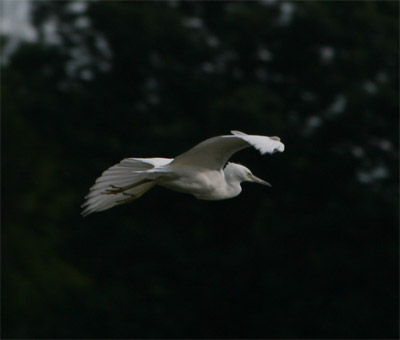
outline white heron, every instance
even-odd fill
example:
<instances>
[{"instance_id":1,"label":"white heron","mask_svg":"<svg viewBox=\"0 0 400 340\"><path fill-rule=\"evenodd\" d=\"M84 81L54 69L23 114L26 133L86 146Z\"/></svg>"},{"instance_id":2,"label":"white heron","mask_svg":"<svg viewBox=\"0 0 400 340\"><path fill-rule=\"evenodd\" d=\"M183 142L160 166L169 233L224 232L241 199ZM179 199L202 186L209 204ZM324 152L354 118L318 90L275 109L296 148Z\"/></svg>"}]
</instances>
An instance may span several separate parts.
<instances>
[{"instance_id":1,"label":"white heron","mask_svg":"<svg viewBox=\"0 0 400 340\"><path fill-rule=\"evenodd\" d=\"M273 137L253 135L248 135L239 131L231 131L232 135L218 136L205 140L186 152L173 159L169 158L127 158L103 172L91 188L82 207L82 215L85 216L91 213L105 210L117 205L128 203L140 197L155 185L159 185L179 192L191 194L199 199L208 200L221 200L236 197L242 191L241 182L252 182L270 186L269 183L253 175L249 169L242 165L226 161L238 151L251 146L259 150L261 154L279 152L284 152L284 145L278 137Z\"/></svg>"}]
</instances>

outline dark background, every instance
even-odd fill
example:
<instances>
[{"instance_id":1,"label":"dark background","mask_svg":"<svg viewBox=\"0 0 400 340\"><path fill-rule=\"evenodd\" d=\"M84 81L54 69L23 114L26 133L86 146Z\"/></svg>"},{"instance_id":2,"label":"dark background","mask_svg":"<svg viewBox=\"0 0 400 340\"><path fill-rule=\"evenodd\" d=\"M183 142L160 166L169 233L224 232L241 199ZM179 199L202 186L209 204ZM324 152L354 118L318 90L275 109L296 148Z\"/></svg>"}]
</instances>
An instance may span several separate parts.
<instances>
[{"instance_id":1,"label":"dark background","mask_svg":"<svg viewBox=\"0 0 400 340\"><path fill-rule=\"evenodd\" d=\"M80 2L36 1L32 3L32 21L38 33L37 41L21 43L2 69L2 338L399 338L398 313L398 71L398 1L219 2ZM272 184L272 189L246 183L240 197L224 201L203 201L158 187L134 203L82 218L79 208L90 186L103 170L126 157L174 157L205 138L228 133L232 128L255 134L280 136L286 147L286 152L263 157L251 148L232 157Z\"/></svg>"}]
</instances>

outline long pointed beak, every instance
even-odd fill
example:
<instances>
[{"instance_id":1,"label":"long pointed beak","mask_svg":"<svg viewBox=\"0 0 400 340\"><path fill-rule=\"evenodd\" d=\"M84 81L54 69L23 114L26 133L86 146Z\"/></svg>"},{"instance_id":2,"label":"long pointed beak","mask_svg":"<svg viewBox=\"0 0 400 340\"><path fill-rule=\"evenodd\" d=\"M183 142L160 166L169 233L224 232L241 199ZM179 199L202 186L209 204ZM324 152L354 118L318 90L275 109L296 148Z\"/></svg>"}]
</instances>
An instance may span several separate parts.
<instances>
[{"instance_id":1,"label":"long pointed beak","mask_svg":"<svg viewBox=\"0 0 400 340\"><path fill-rule=\"evenodd\" d=\"M251 176L252 182L253 182L264 185L271 187L271 184L253 175Z\"/></svg>"}]
</instances>

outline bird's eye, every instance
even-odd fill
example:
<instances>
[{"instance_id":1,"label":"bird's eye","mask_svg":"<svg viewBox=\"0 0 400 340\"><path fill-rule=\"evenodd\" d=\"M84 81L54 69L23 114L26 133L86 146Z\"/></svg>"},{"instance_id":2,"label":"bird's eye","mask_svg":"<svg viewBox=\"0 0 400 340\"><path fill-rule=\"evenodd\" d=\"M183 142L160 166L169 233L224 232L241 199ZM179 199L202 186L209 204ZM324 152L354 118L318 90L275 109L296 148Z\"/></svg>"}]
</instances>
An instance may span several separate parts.
<instances>
[{"instance_id":1,"label":"bird's eye","mask_svg":"<svg viewBox=\"0 0 400 340\"><path fill-rule=\"evenodd\" d=\"M252 174L250 173L248 173L247 176L248 178L252 178Z\"/></svg>"}]
</instances>

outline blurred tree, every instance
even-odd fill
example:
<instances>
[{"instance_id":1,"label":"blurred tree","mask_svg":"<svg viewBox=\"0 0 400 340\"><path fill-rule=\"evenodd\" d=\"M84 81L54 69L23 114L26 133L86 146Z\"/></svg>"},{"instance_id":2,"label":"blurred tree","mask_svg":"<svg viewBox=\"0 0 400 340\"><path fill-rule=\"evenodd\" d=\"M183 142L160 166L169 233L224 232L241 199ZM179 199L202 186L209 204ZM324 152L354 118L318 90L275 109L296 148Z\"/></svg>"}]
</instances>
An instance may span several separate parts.
<instances>
[{"instance_id":1,"label":"blurred tree","mask_svg":"<svg viewBox=\"0 0 400 340\"><path fill-rule=\"evenodd\" d=\"M38 32L38 41L23 44L2 68L3 150L2 192L3 232L3 338L398 338L398 49L398 2L385 1L351 2L200 2L126 2L34 1L33 22ZM261 159L255 150L234 156L275 185L270 191L248 186L240 197L231 201L206 202L157 188L133 204L82 219L78 208L87 189L102 170L128 156L174 156L210 136L226 133L231 129L280 136L288 147L284 154Z\"/></svg>"}]
</instances>

